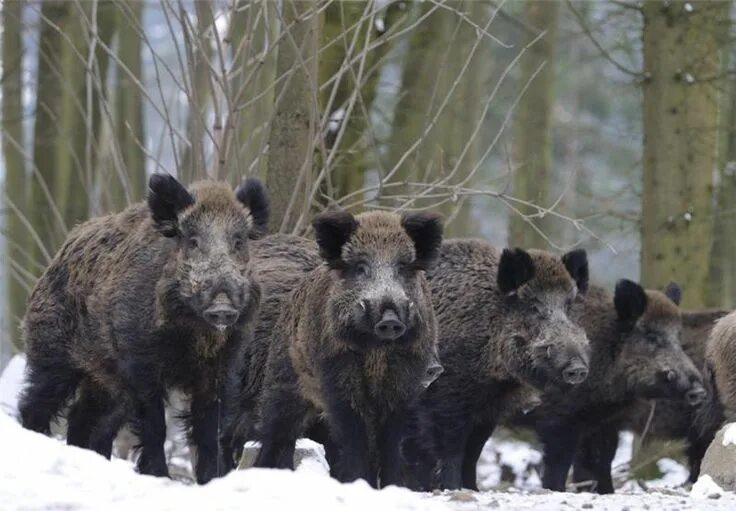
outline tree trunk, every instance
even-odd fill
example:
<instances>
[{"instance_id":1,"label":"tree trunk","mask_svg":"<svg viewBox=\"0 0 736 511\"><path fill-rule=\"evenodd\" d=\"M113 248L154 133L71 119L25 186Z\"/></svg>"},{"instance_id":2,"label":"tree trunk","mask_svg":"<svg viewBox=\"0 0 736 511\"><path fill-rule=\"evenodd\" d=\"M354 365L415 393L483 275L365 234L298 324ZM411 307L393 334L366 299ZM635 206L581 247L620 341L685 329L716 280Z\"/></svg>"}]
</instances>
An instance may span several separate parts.
<instances>
[{"instance_id":1,"label":"tree trunk","mask_svg":"<svg viewBox=\"0 0 736 511\"><path fill-rule=\"evenodd\" d=\"M145 193L146 185L145 155L143 149L145 145L145 134L143 114L143 98L139 83L143 82L141 47L142 15L144 3L136 0L127 0L118 6L117 33L117 52L120 63L118 64L115 108L116 138L122 160L123 170L113 178L118 180L123 176L127 177L128 201L135 202L141 200ZM127 205L126 197L116 193L113 199L113 209L120 209ZM125 72L121 65L125 66L131 73Z\"/></svg>"},{"instance_id":2,"label":"tree trunk","mask_svg":"<svg viewBox=\"0 0 736 511\"><path fill-rule=\"evenodd\" d=\"M87 166L86 152L88 140L93 141L94 137L87 128L88 78L87 68L91 33L85 20L91 18L93 4L74 0L68 3L68 17L60 28L64 33L59 64L60 78L63 86L55 92L61 96L60 102L59 116L56 120L59 137L55 146L57 179L55 183L54 194L67 226L71 227L89 216L89 199L92 189L92 169ZM57 237L54 241L54 249L62 240Z\"/></svg>"},{"instance_id":3,"label":"tree trunk","mask_svg":"<svg viewBox=\"0 0 736 511\"><path fill-rule=\"evenodd\" d=\"M736 82L725 78L719 81L718 87L725 91L721 101L721 118L719 134L719 146L717 194L714 229L713 246L711 255L707 299L707 306L731 308L736 307L736 246L736 217L733 213L733 199L736 195ZM730 45L726 44L721 50L722 59L721 70L726 73L732 61L729 59ZM728 37L730 23L724 23L722 37ZM730 20L731 11L728 15Z\"/></svg>"},{"instance_id":4,"label":"tree trunk","mask_svg":"<svg viewBox=\"0 0 736 511\"><path fill-rule=\"evenodd\" d=\"M478 124L483 122L483 111L493 66L489 48L490 42L485 38L479 39L478 30L458 16L458 12L466 13L481 28L485 28L493 11L489 3L469 1L451 1L433 12L412 31L404 61L401 83L401 96L395 108L388 151L384 166L387 172L398 165L398 170L391 181L428 183L445 179L451 184L462 182L467 186L472 186L473 180L466 180L484 152L482 130L477 130ZM446 201L434 207L448 220L445 230L447 237L469 235L469 200L464 204L452 201ZM435 4L415 4L414 19L427 15ZM418 145L407 158L406 153L418 140ZM411 206L432 204L437 201L426 201ZM416 188L409 187L406 191L417 192Z\"/></svg>"},{"instance_id":5,"label":"tree trunk","mask_svg":"<svg viewBox=\"0 0 736 511\"><path fill-rule=\"evenodd\" d=\"M325 135L325 143L328 154L321 156L325 162L330 152L335 152L324 191L333 201L364 188L365 172L372 163L375 153L371 136L371 122L367 115L371 110L376 94L379 75L382 68L381 62L393 45L387 42L367 52L363 58L358 58L371 44L375 43L389 31L401 30L396 24L403 10L396 4L389 5L381 14L382 32L377 31L375 20L366 15L373 4L363 0L352 2L337 2L329 4L325 11L324 21L321 31L321 49L319 66L320 98L320 113L330 118ZM336 139L343 122L348 122L339 143ZM346 117L351 97L357 91L350 114ZM363 198L359 195L354 195L349 202L358 202ZM330 112L324 112L329 106Z\"/></svg>"},{"instance_id":6,"label":"tree trunk","mask_svg":"<svg viewBox=\"0 0 736 511\"><path fill-rule=\"evenodd\" d=\"M282 232L289 232L296 227L300 217L308 216L308 199L312 182L311 173L313 146L316 124L315 100L317 83L317 60L316 56L319 24L319 18L316 11L316 4L307 1L283 0L282 31L287 32L280 41L276 75L277 79L289 72L289 78L280 81L276 89L277 103L270 131L267 182L271 200L273 229Z\"/></svg>"},{"instance_id":7,"label":"tree trunk","mask_svg":"<svg viewBox=\"0 0 736 511\"><path fill-rule=\"evenodd\" d=\"M42 18L39 22L39 41L33 150L34 173L32 178L28 212L29 219L38 241L34 240L30 246L30 253L33 260L42 265L46 264L44 249L52 248L59 240L59 230L63 231L64 225L60 225L58 219L54 213L55 199L53 192L56 188L57 175L56 160L56 146L62 141L58 121L61 115L60 68L63 47L66 43L61 34L53 25L63 28L70 22L72 4L46 0L41 7Z\"/></svg>"},{"instance_id":8,"label":"tree trunk","mask_svg":"<svg viewBox=\"0 0 736 511\"><path fill-rule=\"evenodd\" d=\"M227 147L226 160L227 175L241 177L247 174L266 176L268 162L263 153L267 146L274 109L274 81L276 77L276 65L278 52L273 50L272 45L278 37L278 2L263 2L258 4L244 0L239 0L231 16L228 39L232 49L232 59L237 70L230 81L234 112L230 112L232 128L234 132L234 141Z\"/></svg>"},{"instance_id":9,"label":"tree trunk","mask_svg":"<svg viewBox=\"0 0 736 511\"><path fill-rule=\"evenodd\" d=\"M549 195L552 166L552 144L551 127L554 101L556 36L558 26L559 2L535 0L524 2L524 19L527 24L547 33L521 58L519 84L527 84L542 63L545 65L533 80L518 105L513 130L513 163L515 167L513 178L513 193L515 197L542 207L549 207L551 203ZM545 239L516 212L511 212L509 227L509 244L514 246L543 248L547 246ZM534 225L548 237L554 238L553 223L548 215L541 218L531 218ZM525 215L533 215L538 212L535 208L520 206L518 210Z\"/></svg>"},{"instance_id":10,"label":"tree trunk","mask_svg":"<svg viewBox=\"0 0 736 511\"><path fill-rule=\"evenodd\" d=\"M641 281L648 287L661 287L671 280L679 282L683 288L683 307L688 308L704 307L713 232L713 172L717 165L717 152L719 101L717 85L714 79L720 72L719 55L719 24L727 21L729 3L725 2L663 2L651 0L644 3L643 51L646 79L643 99L644 147L641 240Z\"/></svg>"},{"instance_id":11,"label":"tree trunk","mask_svg":"<svg viewBox=\"0 0 736 511\"><path fill-rule=\"evenodd\" d=\"M21 1L2 2L0 23L3 27L2 45L2 153L4 158L5 176L5 196L3 203L8 199L24 214L26 209L27 180L23 150L26 146L23 130L22 83L22 59L24 50L22 36L22 24L21 20L23 5ZM27 292L25 280L18 274L15 265L25 268L30 266L25 250L29 249L27 231L19 216L6 206L5 223L5 271L7 281L6 298L7 307L5 316L10 340L16 348L20 348L19 321L23 314ZM6 360L0 358L0 368L4 367ZM0 354L6 356L6 349L1 349Z\"/></svg>"}]
</instances>

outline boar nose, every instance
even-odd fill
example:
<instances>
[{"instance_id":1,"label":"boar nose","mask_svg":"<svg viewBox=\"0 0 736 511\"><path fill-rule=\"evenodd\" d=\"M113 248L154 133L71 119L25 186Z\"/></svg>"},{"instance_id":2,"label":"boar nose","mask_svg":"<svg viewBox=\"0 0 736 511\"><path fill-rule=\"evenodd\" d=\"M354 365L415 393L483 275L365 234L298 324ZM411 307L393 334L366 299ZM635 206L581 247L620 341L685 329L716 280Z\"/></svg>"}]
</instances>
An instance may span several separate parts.
<instances>
[{"instance_id":1,"label":"boar nose","mask_svg":"<svg viewBox=\"0 0 736 511\"><path fill-rule=\"evenodd\" d=\"M374 330L377 337L382 340L392 341L397 339L403 335L406 330L405 326L399 319L396 313L391 309L384 310L384 312L380 321L375 325Z\"/></svg>"},{"instance_id":2,"label":"boar nose","mask_svg":"<svg viewBox=\"0 0 736 511\"><path fill-rule=\"evenodd\" d=\"M576 385L581 383L588 377L588 367L580 360L576 360L567 365L563 371L563 379L567 384Z\"/></svg>"},{"instance_id":3,"label":"boar nose","mask_svg":"<svg viewBox=\"0 0 736 511\"><path fill-rule=\"evenodd\" d=\"M429 365L427 369L424 377L422 380L422 386L425 388L429 387L442 373L444 371L444 367L438 362L434 362Z\"/></svg>"},{"instance_id":4,"label":"boar nose","mask_svg":"<svg viewBox=\"0 0 736 511\"><path fill-rule=\"evenodd\" d=\"M209 308L206 309L203 314L206 321L216 328L222 330L232 325L238 318L238 311L233 307L231 302L225 293L220 293L213 301Z\"/></svg>"},{"instance_id":5,"label":"boar nose","mask_svg":"<svg viewBox=\"0 0 736 511\"><path fill-rule=\"evenodd\" d=\"M707 395L707 391L698 383L694 383L691 388L687 391L686 396L687 403L691 406L697 406L701 404L706 399Z\"/></svg>"}]
</instances>

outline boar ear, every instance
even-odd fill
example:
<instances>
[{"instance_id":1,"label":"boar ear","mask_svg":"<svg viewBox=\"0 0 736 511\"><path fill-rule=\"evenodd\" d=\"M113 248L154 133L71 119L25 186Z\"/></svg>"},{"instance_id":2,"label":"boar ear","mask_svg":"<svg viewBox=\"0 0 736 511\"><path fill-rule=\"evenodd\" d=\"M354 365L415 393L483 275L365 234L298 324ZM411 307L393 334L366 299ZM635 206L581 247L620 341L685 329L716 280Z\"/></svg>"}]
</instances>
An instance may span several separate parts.
<instances>
[{"instance_id":1,"label":"boar ear","mask_svg":"<svg viewBox=\"0 0 736 511\"><path fill-rule=\"evenodd\" d=\"M263 184L258 178L252 177L246 179L239 185L235 191L236 197L244 206L248 208L253 222L253 226L250 235L251 238L257 238L267 233L270 210L267 190Z\"/></svg>"},{"instance_id":2,"label":"boar ear","mask_svg":"<svg viewBox=\"0 0 736 511\"><path fill-rule=\"evenodd\" d=\"M440 216L435 213L425 212L420 213L409 213L402 216L402 226L413 241L415 249L417 266L422 269L427 269L438 256L442 240L443 231L443 227Z\"/></svg>"},{"instance_id":3,"label":"boar ear","mask_svg":"<svg viewBox=\"0 0 736 511\"><path fill-rule=\"evenodd\" d=\"M176 236L178 229L178 214L186 208L194 204L195 200L189 192L171 175L157 173L150 176L147 201L156 229L166 237Z\"/></svg>"},{"instance_id":4,"label":"boar ear","mask_svg":"<svg viewBox=\"0 0 736 511\"><path fill-rule=\"evenodd\" d=\"M581 293L585 293L587 291L589 280L589 269L588 265L587 254L584 249L576 249L566 253L562 257L562 261L568 272L576 283L578 289Z\"/></svg>"},{"instance_id":5,"label":"boar ear","mask_svg":"<svg viewBox=\"0 0 736 511\"><path fill-rule=\"evenodd\" d=\"M679 306L681 301L681 288L677 282L672 281L668 283L664 290L664 294L674 303Z\"/></svg>"},{"instance_id":6,"label":"boar ear","mask_svg":"<svg viewBox=\"0 0 736 511\"><path fill-rule=\"evenodd\" d=\"M627 279L622 279L617 282L614 298L614 303L617 313L619 321L632 326L645 312L647 305L647 296L643 288L638 284Z\"/></svg>"},{"instance_id":7,"label":"boar ear","mask_svg":"<svg viewBox=\"0 0 736 511\"><path fill-rule=\"evenodd\" d=\"M345 211L332 211L319 214L313 221L313 226L320 251L320 255L331 265L329 266L338 267L341 260L342 246L348 241L358 225L357 220L349 213Z\"/></svg>"},{"instance_id":8,"label":"boar ear","mask_svg":"<svg viewBox=\"0 0 736 511\"><path fill-rule=\"evenodd\" d=\"M497 283L500 290L503 294L508 294L518 289L519 287L533 278L535 271L531 255L519 247L514 249L504 249L501 255L498 268Z\"/></svg>"}]
</instances>

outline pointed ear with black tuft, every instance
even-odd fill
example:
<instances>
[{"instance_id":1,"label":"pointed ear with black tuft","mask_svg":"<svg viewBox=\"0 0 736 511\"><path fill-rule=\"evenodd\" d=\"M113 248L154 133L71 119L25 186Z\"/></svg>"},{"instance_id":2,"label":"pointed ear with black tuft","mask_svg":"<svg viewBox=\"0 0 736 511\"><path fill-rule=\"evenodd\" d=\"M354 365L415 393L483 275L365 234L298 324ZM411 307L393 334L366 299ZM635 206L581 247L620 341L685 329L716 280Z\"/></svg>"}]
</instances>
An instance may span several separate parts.
<instances>
[{"instance_id":1,"label":"pointed ear with black tuft","mask_svg":"<svg viewBox=\"0 0 736 511\"><path fill-rule=\"evenodd\" d=\"M575 249L563 255L561 259L568 272L576 283L578 289L581 293L585 293L587 291L589 282L589 269L586 250L582 249Z\"/></svg>"},{"instance_id":2,"label":"pointed ear with black tuft","mask_svg":"<svg viewBox=\"0 0 736 511\"><path fill-rule=\"evenodd\" d=\"M337 210L323 213L315 217L312 224L315 231L316 238L322 258L326 260L330 266L336 268L340 266L343 245L348 241L358 226L357 220L349 212Z\"/></svg>"},{"instance_id":3,"label":"pointed ear with black tuft","mask_svg":"<svg viewBox=\"0 0 736 511\"><path fill-rule=\"evenodd\" d=\"M627 279L622 279L618 281L615 289L614 302L619 321L630 327L644 314L647 306L647 296L644 290L639 284Z\"/></svg>"},{"instance_id":4,"label":"pointed ear with black tuft","mask_svg":"<svg viewBox=\"0 0 736 511\"><path fill-rule=\"evenodd\" d=\"M508 294L515 291L522 285L530 280L534 277L535 270L533 261L529 253L520 248L504 249L501 255L498 268L497 283L500 290L503 294Z\"/></svg>"},{"instance_id":5,"label":"pointed ear with black tuft","mask_svg":"<svg viewBox=\"0 0 736 511\"><path fill-rule=\"evenodd\" d=\"M668 283L663 292L674 304L679 306L681 301L681 289L678 283L674 281Z\"/></svg>"},{"instance_id":6,"label":"pointed ear with black tuft","mask_svg":"<svg viewBox=\"0 0 736 511\"><path fill-rule=\"evenodd\" d=\"M268 195L266 188L258 178L253 177L249 177L240 184L235 191L236 197L244 206L248 208L253 222L253 227L249 236L254 239L267 234L270 211Z\"/></svg>"},{"instance_id":7,"label":"pointed ear with black tuft","mask_svg":"<svg viewBox=\"0 0 736 511\"><path fill-rule=\"evenodd\" d=\"M429 212L422 212L420 213L407 213L402 216L402 226L413 241L416 255L415 263L419 269L428 269L437 257L442 243L443 229L441 218L438 214Z\"/></svg>"},{"instance_id":8,"label":"pointed ear with black tuft","mask_svg":"<svg viewBox=\"0 0 736 511\"><path fill-rule=\"evenodd\" d=\"M149 187L147 201L156 229L163 235L167 237L175 237L178 232L178 215L185 209L194 204L195 200L182 184L169 174L155 173L149 179Z\"/></svg>"}]
</instances>

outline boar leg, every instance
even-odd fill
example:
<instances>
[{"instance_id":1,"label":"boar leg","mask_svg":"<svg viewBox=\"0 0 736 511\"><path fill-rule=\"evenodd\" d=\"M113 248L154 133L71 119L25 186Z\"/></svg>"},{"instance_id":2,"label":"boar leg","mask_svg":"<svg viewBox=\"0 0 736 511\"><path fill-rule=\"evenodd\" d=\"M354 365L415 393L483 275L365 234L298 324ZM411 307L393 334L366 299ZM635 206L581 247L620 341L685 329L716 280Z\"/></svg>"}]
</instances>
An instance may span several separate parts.
<instances>
[{"instance_id":1,"label":"boar leg","mask_svg":"<svg viewBox=\"0 0 736 511\"><path fill-rule=\"evenodd\" d=\"M618 446L618 428L613 425L603 425L585 436L577 450L573 475L574 482L581 483L593 479L595 491L600 494L614 493L611 471L611 465Z\"/></svg>"},{"instance_id":2,"label":"boar leg","mask_svg":"<svg viewBox=\"0 0 736 511\"><path fill-rule=\"evenodd\" d=\"M471 432L467 441L462 466L462 475L463 487L472 490L478 490L477 483L477 473L476 475L477 464L486 442L496 427L492 422L482 424L475 427Z\"/></svg>"},{"instance_id":3,"label":"boar leg","mask_svg":"<svg viewBox=\"0 0 736 511\"><path fill-rule=\"evenodd\" d=\"M537 433L544 447L542 483L544 488L556 491L565 491L567 477L576 450L579 433L577 427L570 422L554 421L540 421L537 425Z\"/></svg>"},{"instance_id":4,"label":"boar leg","mask_svg":"<svg viewBox=\"0 0 736 511\"><path fill-rule=\"evenodd\" d=\"M261 413L262 414L260 426L261 448L256 459L254 466L264 468L294 468L293 462L296 440L303 433L305 419L308 409L306 402L299 395L295 385L290 385L286 387L266 387Z\"/></svg>"},{"instance_id":5,"label":"boar leg","mask_svg":"<svg viewBox=\"0 0 736 511\"><path fill-rule=\"evenodd\" d=\"M137 464L139 472L143 474L164 477L169 477L164 448L164 444L166 437L166 429L164 403L161 393L146 398L146 401L138 404L138 414L136 426L136 432L141 444L141 453Z\"/></svg>"},{"instance_id":6,"label":"boar leg","mask_svg":"<svg viewBox=\"0 0 736 511\"><path fill-rule=\"evenodd\" d=\"M21 397L19 408L22 424L26 429L46 434L50 434L50 423L59 413L62 407L74 392L81 378L81 374L68 366L62 360L50 361L48 365L40 366L29 361L28 383Z\"/></svg>"},{"instance_id":7,"label":"boar leg","mask_svg":"<svg viewBox=\"0 0 736 511\"><path fill-rule=\"evenodd\" d=\"M686 449L690 473L688 478L688 482L695 483L699 476L702 460L708 447L714 438L716 431L712 430L704 434L700 435L691 432L691 433L688 437L688 445Z\"/></svg>"},{"instance_id":8,"label":"boar leg","mask_svg":"<svg viewBox=\"0 0 736 511\"><path fill-rule=\"evenodd\" d=\"M342 482L349 482L359 479L365 479L372 487L377 487L377 472L371 468L369 453L369 445L368 428L363 418L349 401L330 396L327 403L328 427L339 453L336 463L335 472L336 478Z\"/></svg>"},{"instance_id":9,"label":"boar leg","mask_svg":"<svg viewBox=\"0 0 736 511\"><path fill-rule=\"evenodd\" d=\"M107 393L96 388L93 382L86 380L80 386L78 398L72 406L68 415L67 444L84 448L91 448L91 439L93 431L100 427L100 422L114 409L110 397ZM97 446L103 450L94 450L110 459L112 438L109 446Z\"/></svg>"},{"instance_id":10,"label":"boar leg","mask_svg":"<svg viewBox=\"0 0 736 511\"><path fill-rule=\"evenodd\" d=\"M402 477L403 471L403 461L400 451L400 446L402 439L406 436L408 425L408 414L406 408L402 407L395 411L389 419L385 423L380 436L380 449L381 461L380 474L381 486L395 485L404 486L406 484Z\"/></svg>"},{"instance_id":11,"label":"boar leg","mask_svg":"<svg viewBox=\"0 0 736 511\"><path fill-rule=\"evenodd\" d=\"M123 405L111 403L108 407L106 414L98 418L97 423L92 427L89 439L89 448L94 451L103 456L110 459L115 438L125 422L127 415L126 410Z\"/></svg>"},{"instance_id":12,"label":"boar leg","mask_svg":"<svg viewBox=\"0 0 736 511\"><path fill-rule=\"evenodd\" d=\"M221 414L221 409L217 400L212 400L202 396L194 396L191 405L191 443L196 451L195 475L198 484L204 484L215 478L224 474L224 465L223 460L220 456L218 437L219 424L222 419Z\"/></svg>"}]
</instances>

